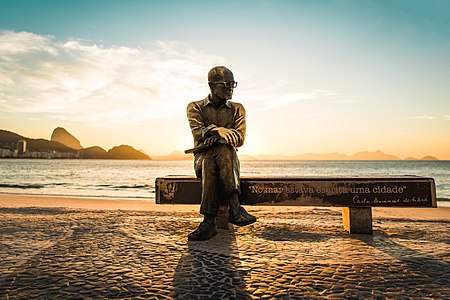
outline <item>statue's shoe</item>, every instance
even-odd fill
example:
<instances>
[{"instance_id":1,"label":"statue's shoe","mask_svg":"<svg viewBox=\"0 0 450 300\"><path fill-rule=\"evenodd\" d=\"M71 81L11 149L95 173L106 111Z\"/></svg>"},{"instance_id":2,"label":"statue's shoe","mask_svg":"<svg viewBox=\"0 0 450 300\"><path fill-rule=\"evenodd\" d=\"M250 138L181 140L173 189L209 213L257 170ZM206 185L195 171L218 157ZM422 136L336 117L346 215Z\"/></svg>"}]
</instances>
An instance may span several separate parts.
<instances>
[{"instance_id":1,"label":"statue's shoe","mask_svg":"<svg viewBox=\"0 0 450 300\"><path fill-rule=\"evenodd\" d=\"M245 226L253 223L256 222L256 217L253 217L255 216L249 214L242 206L239 206L235 207L230 207L229 212L229 217L228 222L238 226Z\"/></svg>"},{"instance_id":2,"label":"statue's shoe","mask_svg":"<svg viewBox=\"0 0 450 300\"><path fill-rule=\"evenodd\" d=\"M217 230L216 226L215 226L203 221L200 224L196 230L192 232L188 235L188 240L191 241L203 241L208 240L213 237L217 234Z\"/></svg>"}]
</instances>

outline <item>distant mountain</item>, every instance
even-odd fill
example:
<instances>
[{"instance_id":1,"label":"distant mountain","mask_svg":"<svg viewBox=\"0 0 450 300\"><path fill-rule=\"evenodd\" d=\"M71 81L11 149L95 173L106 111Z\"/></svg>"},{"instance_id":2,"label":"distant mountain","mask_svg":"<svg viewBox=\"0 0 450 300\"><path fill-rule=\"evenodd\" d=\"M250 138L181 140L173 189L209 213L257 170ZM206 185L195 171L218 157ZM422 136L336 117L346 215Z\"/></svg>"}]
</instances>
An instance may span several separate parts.
<instances>
[{"instance_id":1,"label":"distant mountain","mask_svg":"<svg viewBox=\"0 0 450 300\"><path fill-rule=\"evenodd\" d=\"M15 144L20 140L25 140L26 138L22 136L12 132L4 130L0 130L0 145L14 144Z\"/></svg>"},{"instance_id":2,"label":"distant mountain","mask_svg":"<svg viewBox=\"0 0 450 300\"><path fill-rule=\"evenodd\" d=\"M293 156L281 155L253 155L243 154L239 155L240 160L369 160L401 160L398 157L390 154L386 154L379 150L374 152L366 151L358 152L352 155L348 155L340 153L309 153ZM173 160L190 159L190 157L184 154L180 151L175 151L170 154L166 156L157 156L152 159L159 160ZM427 156L420 159L413 157L408 157L404 160L439 160L435 157L431 156Z\"/></svg>"},{"instance_id":3,"label":"distant mountain","mask_svg":"<svg viewBox=\"0 0 450 300\"><path fill-rule=\"evenodd\" d=\"M383 153L382 151L378 150L375 152L371 152L365 151L356 153L350 156L351 161L352 160L400 160L399 158L393 155Z\"/></svg>"},{"instance_id":4,"label":"distant mountain","mask_svg":"<svg viewBox=\"0 0 450 300\"><path fill-rule=\"evenodd\" d=\"M176 160L174 161L181 160L189 160L193 159L193 155L191 154L188 155L183 152L179 150L176 150L165 156L152 156L152 159L157 160Z\"/></svg>"},{"instance_id":5,"label":"distant mountain","mask_svg":"<svg viewBox=\"0 0 450 300\"><path fill-rule=\"evenodd\" d=\"M427 156L420 158L421 159L414 157L408 157L403 160L431 160L429 161L439 160L439 159L433 156Z\"/></svg>"},{"instance_id":6,"label":"distant mountain","mask_svg":"<svg viewBox=\"0 0 450 300\"><path fill-rule=\"evenodd\" d=\"M127 159L148 160L152 158L145 154L138 150L137 150L130 146L126 145L122 145L120 146L114 147L108 151L106 151L102 148L98 146L89 147L84 149L80 150L80 158L87 159Z\"/></svg>"},{"instance_id":7,"label":"distant mountain","mask_svg":"<svg viewBox=\"0 0 450 300\"><path fill-rule=\"evenodd\" d=\"M349 158L349 156L344 154L339 153L317 154L312 153L308 153L306 154L295 156L296 159L301 160L348 160Z\"/></svg>"},{"instance_id":8,"label":"distant mountain","mask_svg":"<svg viewBox=\"0 0 450 300\"><path fill-rule=\"evenodd\" d=\"M25 140L27 143L27 150L32 151L53 151L70 153L74 153L78 152L74 149L62 144L58 142L41 139L33 139L25 137L9 131L4 130L0 130L0 147L11 149L15 149L18 141L21 140Z\"/></svg>"},{"instance_id":9,"label":"distant mountain","mask_svg":"<svg viewBox=\"0 0 450 300\"><path fill-rule=\"evenodd\" d=\"M59 142L60 143L77 150L83 149L83 148L80 143L80 141L71 134L65 129L61 127L56 127L58 128L55 128L51 136L51 141Z\"/></svg>"},{"instance_id":10,"label":"distant mountain","mask_svg":"<svg viewBox=\"0 0 450 300\"><path fill-rule=\"evenodd\" d=\"M90 147L80 150L80 158L87 159L103 159L106 157L107 153L104 149L98 146L92 146L94 147Z\"/></svg>"},{"instance_id":11,"label":"distant mountain","mask_svg":"<svg viewBox=\"0 0 450 300\"><path fill-rule=\"evenodd\" d=\"M423 160L437 160L439 159L433 156L426 156L420 159Z\"/></svg>"},{"instance_id":12,"label":"distant mountain","mask_svg":"<svg viewBox=\"0 0 450 300\"><path fill-rule=\"evenodd\" d=\"M13 150L17 148L17 142L24 139L27 143L27 151L40 151L44 152L53 151L63 153L75 153L79 152L79 158L90 159L132 159L147 160L151 159L148 155L131 147L132 146L124 145L114 147L108 151L106 151L102 148L97 146L90 147L83 149L81 146L80 142L63 128L59 127L53 131L52 138L66 142L78 148L78 150L67 146L59 142L42 139L31 139L9 131L4 130L0 130L0 148L10 149Z\"/></svg>"},{"instance_id":13,"label":"distant mountain","mask_svg":"<svg viewBox=\"0 0 450 300\"><path fill-rule=\"evenodd\" d=\"M152 159L149 156L139 151L128 145L120 145L122 146L118 146L114 147L107 152L105 158L110 159L133 159L148 160Z\"/></svg>"},{"instance_id":14,"label":"distant mountain","mask_svg":"<svg viewBox=\"0 0 450 300\"><path fill-rule=\"evenodd\" d=\"M367 151L359 152L349 156L349 155L338 153L327 153L323 154L309 153L294 156L276 155L257 155L251 156L258 160L399 160L399 158L395 156L390 154L386 154L379 150L378 151L372 152ZM408 159L414 159L413 157Z\"/></svg>"},{"instance_id":15,"label":"distant mountain","mask_svg":"<svg viewBox=\"0 0 450 300\"><path fill-rule=\"evenodd\" d=\"M407 157L403 160L418 160L418 158L414 157Z\"/></svg>"}]
</instances>

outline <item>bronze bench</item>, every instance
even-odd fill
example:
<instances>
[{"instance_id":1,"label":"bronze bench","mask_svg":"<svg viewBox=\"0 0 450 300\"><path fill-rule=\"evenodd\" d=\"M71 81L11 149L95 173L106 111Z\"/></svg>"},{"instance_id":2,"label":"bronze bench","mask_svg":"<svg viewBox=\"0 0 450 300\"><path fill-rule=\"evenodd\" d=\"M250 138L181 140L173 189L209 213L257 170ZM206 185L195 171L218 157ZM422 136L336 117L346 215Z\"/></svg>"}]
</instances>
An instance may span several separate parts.
<instances>
[{"instance_id":1,"label":"bronze bench","mask_svg":"<svg viewBox=\"0 0 450 300\"><path fill-rule=\"evenodd\" d=\"M266 177L241 178L241 189L240 202L244 205L319 206L332 206L343 207L343 226L350 233L372 234L372 207L436 207L436 196L434 179L416 176L387 176L383 177L300 177L293 178L287 177L270 178ZM156 204L200 204L201 196L201 181L193 176L169 176L156 178ZM219 213L218 225L227 228L227 208L222 206Z\"/></svg>"}]
</instances>

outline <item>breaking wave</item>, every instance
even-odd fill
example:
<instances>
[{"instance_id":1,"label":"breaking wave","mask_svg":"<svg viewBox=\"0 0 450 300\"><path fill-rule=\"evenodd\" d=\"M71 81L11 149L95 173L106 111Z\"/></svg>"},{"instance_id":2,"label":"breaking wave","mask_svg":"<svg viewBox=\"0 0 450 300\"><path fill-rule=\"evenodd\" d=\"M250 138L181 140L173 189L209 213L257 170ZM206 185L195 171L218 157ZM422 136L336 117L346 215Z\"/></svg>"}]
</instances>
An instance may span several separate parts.
<instances>
[{"instance_id":1,"label":"breaking wave","mask_svg":"<svg viewBox=\"0 0 450 300\"><path fill-rule=\"evenodd\" d=\"M45 185L39 184L0 184L0 188L10 188L27 189L40 189L45 187Z\"/></svg>"}]
</instances>

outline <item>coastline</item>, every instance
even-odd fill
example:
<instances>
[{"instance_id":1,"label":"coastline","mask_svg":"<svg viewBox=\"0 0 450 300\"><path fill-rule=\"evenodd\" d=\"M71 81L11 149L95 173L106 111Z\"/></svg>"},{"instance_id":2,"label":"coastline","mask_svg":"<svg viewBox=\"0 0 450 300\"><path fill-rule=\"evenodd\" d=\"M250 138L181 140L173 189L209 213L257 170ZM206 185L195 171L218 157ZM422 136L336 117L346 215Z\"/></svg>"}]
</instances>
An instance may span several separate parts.
<instances>
[{"instance_id":1,"label":"coastline","mask_svg":"<svg viewBox=\"0 0 450 300\"><path fill-rule=\"evenodd\" d=\"M12 194L0 194L0 207L20 208L27 207L51 207L75 209L96 210L114 210L137 211L167 211L165 212L176 211L189 212L198 211L197 205L177 205L176 210L173 205L156 205L154 200L127 200L116 198L87 198L81 197L59 196L24 195Z\"/></svg>"},{"instance_id":2,"label":"coastline","mask_svg":"<svg viewBox=\"0 0 450 300\"><path fill-rule=\"evenodd\" d=\"M199 205L157 205L154 200L131 200L104 198L90 198L59 196L24 195L10 194L0 194L0 207L17 208L33 207L60 208L91 210L105 210L136 211L159 212L188 212L199 213ZM372 207L373 218L398 218L414 220L450 220L450 207L442 206L435 208L408 208ZM247 210L258 214L263 213L303 212L316 209L339 212L343 209L340 207L319 207L297 206L246 206Z\"/></svg>"}]
</instances>

